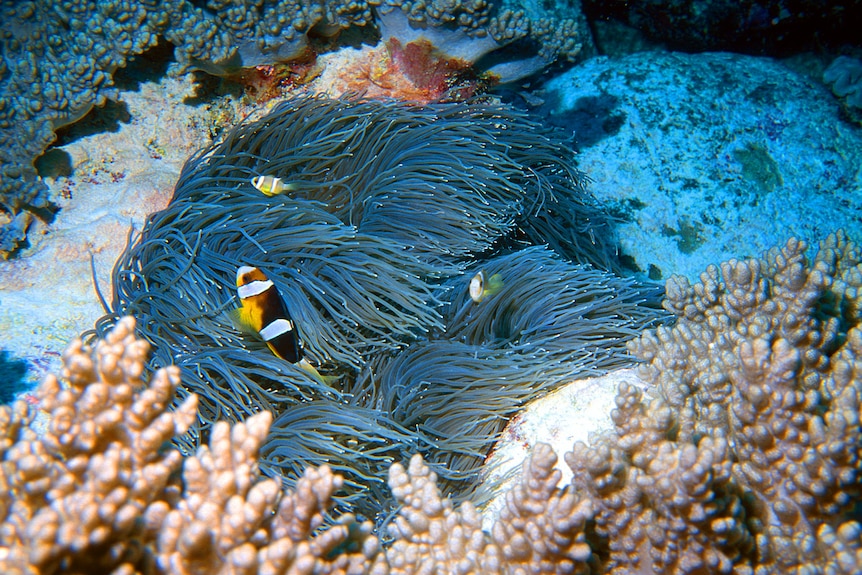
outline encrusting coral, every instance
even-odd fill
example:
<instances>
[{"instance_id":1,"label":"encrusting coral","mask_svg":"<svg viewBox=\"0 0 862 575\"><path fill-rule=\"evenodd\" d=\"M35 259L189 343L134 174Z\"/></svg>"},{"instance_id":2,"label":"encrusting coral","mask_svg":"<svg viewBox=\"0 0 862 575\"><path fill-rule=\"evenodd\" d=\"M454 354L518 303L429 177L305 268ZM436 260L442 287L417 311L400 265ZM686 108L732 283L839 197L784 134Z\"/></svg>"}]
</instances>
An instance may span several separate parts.
<instances>
[{"instance_id":1,"label":"encrusting coral","mask_svg":"<svg viewBox=\"0 0 862 575\"><path fill-rule=\"evenodd\" d=\"M22 2L3 0L0 4L0 186L0 214L6 220L0 228L0 256L6 257L25 241L27 229L33 217L54 209L33 163L54 140L56 128L78 121L92 108L118 96L112 87L114 73L131 59L166 40L174 46L174 54L180 68L198 68L220 75L259 65L273 65L304 57L313 38L335 39L347 27L383 26L379 1L307 1L289 0L193 2L187 0L100 2L72 0L59 3L42 0ZM520 74L540 69L559 57L573 60L590 38L583 22L547 15L534 21L519 11L483 2L462 3L388 3L384 8L406 14L401 32L427 27L440 29L439 42L465 45L474 47L488 40L485 52L522 39L527 51L538 52L528 66L517 65ZM393 35L406 44L410 39L400 32ZM515 76L501 68L501 77Z\"/></svg>"},{"instance_id":2,"label":"encrusting coral","mask_svg":"<svg viewBox=\"0 0 862 575\"><path fill-rule=\"evenodd\" d=\"M862 123L862 60L848 56L839 56L823 71L823 82L830 86L834 94L843 101L848 116L858 123Z\"/></svg>"},{"instance_id":3,"label":"encrusting coral","mask_svg":"<svg viewBox=\"0 0 862 575\"><path fill-rule=\"evenodd\" d=\"M40 1L20 2L5 0L0 5L0 177L0 212L12 220L0 228L0 256L5 256L24 240L32 214L51 209L46 186L38 179L33 162L55 139L54 129L76 121L96 105L103 105L111 93L112 75L129 58L155 44L158 31L165 23L165 13L144 3L90 2L83 0L61 3Z\"/></svg>"}]
</instances>

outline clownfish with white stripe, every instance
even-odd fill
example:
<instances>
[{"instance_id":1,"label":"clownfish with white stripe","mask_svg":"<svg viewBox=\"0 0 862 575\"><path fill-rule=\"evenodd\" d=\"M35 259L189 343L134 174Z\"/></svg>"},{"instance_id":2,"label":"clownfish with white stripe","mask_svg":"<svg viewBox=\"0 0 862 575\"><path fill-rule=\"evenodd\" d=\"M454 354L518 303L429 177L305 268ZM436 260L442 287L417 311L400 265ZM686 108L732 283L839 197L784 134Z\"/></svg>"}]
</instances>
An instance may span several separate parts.
<instances>
[{"instance_id":1,"label":"clownfish with white stripe","mask_svg":"<svg viewBox=\"0 0 862 575\"><path fill-rule=\"evenodd\" d=\"M292 363L305 370L322 382L326 383L326 379L303 356L302 343L281 297L273 283L259 268L247 266L243 266L238 269L236 278L237 292L242 307L233 310L231 314L238 328L245 332L250 332L259 336L276 356Z\"/></svg>"},{"instance_id":2,"label":"clownfish with white stripe","mask_svg":"<svg viewBox=\"0 0 862 575\"><path fill-rule=\"evenodd\" d=\"M267 175L267 176L262 175L256 177L251 180L252 185L263 194L270 197L286 192L294 190L296 186L292 183L285 183L281 178Z\"/></svg>"},{"instance_id":3,"label":"clownfish with white stripe","mask_svg":"<svg viewBox=\"0 0 862 575\"><path fill-rule=\"evenodd\" d=\"M495 294L501 290L503 286L502 276L498 273L493 274L486 280L484 272L480 271L474 275L469 284L469 294L471 298L475 303L479 303L489 296Z\"/></svg>"}]
</instances>

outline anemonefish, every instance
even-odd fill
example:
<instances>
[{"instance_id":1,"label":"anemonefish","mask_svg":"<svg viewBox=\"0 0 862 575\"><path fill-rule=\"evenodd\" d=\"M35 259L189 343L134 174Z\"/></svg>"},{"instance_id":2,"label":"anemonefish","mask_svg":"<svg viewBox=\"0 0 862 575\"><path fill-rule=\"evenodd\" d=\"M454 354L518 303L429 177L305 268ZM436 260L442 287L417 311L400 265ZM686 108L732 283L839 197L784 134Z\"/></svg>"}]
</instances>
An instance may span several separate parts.
<instances>
[{"instance_id":1,"label":"anemonefish","mask_svg":"<svg viewBox=\"0 0 862 575\"><path fill-rule=\"evenodd\" d=\"M254 187L265 195L271 197L287 191L292 191L295 187L295 185L291 183L285 183L281 178L272 176L265 176L261 175L252 179L251 182Z\"/></svg>"},{"instance_id":2,"label":"anemonefish","mask_svg":"<svg viewBox=\"0 0 862 575\"><path fill-rule=\"evenodd\" d=\"M469 285L469 295L474 302L479 303L486 297L498 293L503 286L502 276L498 273L493 274L486 280L485 276L483 271L479 271L472 278Z\"/></svg>"},{"instance_id":3,"label":"anemonefish","mask_svg":"<svg viewBox=\"0 0 862 575\"><path fill-rule=\"evenodd\" d=\"M296 331L295 326L275 286L259 268L247 266L243 266L238 269L236 278L237 292L242 306L233 311L233 318L241 330L257 334L267 345L275 356L295 364L313 375L321 381L326 381L316 369L303 356L302 344Z\"/></svg>"}]
</instances>

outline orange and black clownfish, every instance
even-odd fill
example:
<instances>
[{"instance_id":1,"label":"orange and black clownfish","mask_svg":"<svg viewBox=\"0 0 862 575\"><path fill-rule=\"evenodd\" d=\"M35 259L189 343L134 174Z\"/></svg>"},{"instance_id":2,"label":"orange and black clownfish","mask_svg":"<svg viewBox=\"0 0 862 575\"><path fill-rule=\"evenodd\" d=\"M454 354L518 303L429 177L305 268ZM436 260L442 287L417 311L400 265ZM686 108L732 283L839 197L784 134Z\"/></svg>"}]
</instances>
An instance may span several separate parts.
<instances>
[{"instance_id":1,"label":"orange and black clownfish","mask_svg":"<svg viewBox=\"0 0 862 575\"><path fill-rule=\"evenodd\" d=\"M237 270L236 284L241 307L233 311L233 317L241 330L257 334L267 345L275 356L295 364L313 375L319 380L325 383L325 379L303 356L303 351L301 342L281 297L274 285L261 270L255 267L243 266Z\"/></svg>"}]
</instances>

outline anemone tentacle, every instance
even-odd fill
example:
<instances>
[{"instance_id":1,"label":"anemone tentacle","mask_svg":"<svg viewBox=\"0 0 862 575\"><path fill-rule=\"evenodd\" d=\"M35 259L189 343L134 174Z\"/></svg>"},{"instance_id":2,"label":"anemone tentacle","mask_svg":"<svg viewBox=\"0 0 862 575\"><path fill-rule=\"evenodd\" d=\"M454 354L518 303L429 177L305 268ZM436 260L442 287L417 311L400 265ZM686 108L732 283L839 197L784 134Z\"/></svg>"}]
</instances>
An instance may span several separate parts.
<instances>
[{"instance_id":1,"label":"anemone tentacle","mask_svg":"<svg viewBox=\"0 0 862 575\"><path fill-rule=\"evenodd\" d=\"M554 135L511 108L479 102L417 106L388 102L304 97L284 103L263 118L236 128L220 143L195 155L184 168L169 206L149 219L137 242L123 255L114 273L114 310L96 325L101 334L121 315L136 315L140 333L153 344L152 368L176 363L184 375L175 403L193 392L200 396L200 419L177 444L188 453L206 440L211 426L218 420L238 421L265 409L276 417L263 450L262 469L293 482L305 465L326 462L346 477L342 506L370 517L383 517L390 511L384 478L388 465L420 451L454 491L465 493L475 481L477 469L505 420L530 397L581 373L607 369L625 361L624 342L656 316L646 292L633 283L575 262L608 262L611 251L590 239L590 227L581 236L566 229L571 221L598 221L581 174L570 164L571 151ZM237 307L236 277L239 266L255 266L272 282L318 375L273 355L265 343L234 326L230 311ZM504 290L476 306L467 295L465 279L483 267L504 277ZM251 183L261 175L277 177L290 184L281 194L265 195ZM532 242L552 244L560 253L546 247L521 248Z\"/></svg>"}]
</instances>

